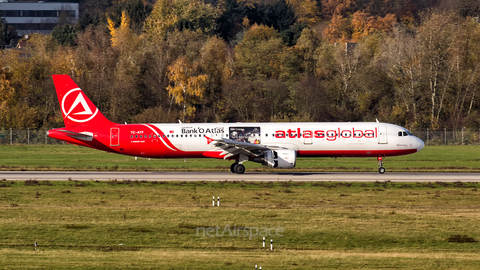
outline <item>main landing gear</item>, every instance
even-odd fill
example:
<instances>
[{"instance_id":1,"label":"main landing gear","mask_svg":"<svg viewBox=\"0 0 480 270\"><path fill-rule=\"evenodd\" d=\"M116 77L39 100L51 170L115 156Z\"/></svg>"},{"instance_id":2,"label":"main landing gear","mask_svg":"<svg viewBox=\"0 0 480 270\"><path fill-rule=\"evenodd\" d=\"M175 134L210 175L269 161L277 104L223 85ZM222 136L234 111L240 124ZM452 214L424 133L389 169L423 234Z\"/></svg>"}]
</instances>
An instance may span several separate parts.
<instances>
[{"instance_id":1,"label":"main landing gear","mask_svg":"<svg viewBox=\"0 0 480 270\"><path fill-rule=\"evenodd\" d=\"M245 166L242 164L237 163L233 163L230 167L230 171L233 173L242 174L245 172Z\"/></svg>"},{"instance_id":2,"label":"main landing gear","mask_svg":"<svg viewBox=\"0 0 480 270\"><path fill-rule=\"evenodd\" d=\"M240 154L238 157L238 159L230 166L230 170L232 173L243 174L245 171L245 167L242 163L249 160L249 157L244 154Z\"/></svg>"},{"instance_id":3,"label":"main landing gear","mask_svg":"<svg viewBox=\"0 0 480 270\"><path fill-rule=\"evenodd\" d=\"M384 157L380 156L378 157L377 158L379 167L378 171L380 174L384 174L385 172L385 168L383 168L383 158Z\"/></svg>"}]
</instances>

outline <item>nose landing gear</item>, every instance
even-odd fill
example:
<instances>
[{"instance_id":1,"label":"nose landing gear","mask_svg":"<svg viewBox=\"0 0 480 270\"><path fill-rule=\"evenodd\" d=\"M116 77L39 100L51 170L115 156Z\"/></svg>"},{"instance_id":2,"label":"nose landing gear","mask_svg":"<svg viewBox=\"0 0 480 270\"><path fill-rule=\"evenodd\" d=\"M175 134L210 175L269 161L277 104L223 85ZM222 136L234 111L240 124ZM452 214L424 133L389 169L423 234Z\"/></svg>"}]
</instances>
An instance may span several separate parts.
<instances>
[{"instance_id":1,"label":"nose landing gear","mask_svg":"<svg viewBox=\"0 0 480 270\"><path fill-rule=\"evenodd\" d=\"M384 174L385 172L385 168L383 168L383 158L384 157L380 156L378 157L377 158L379 167L378 171L380 174Z\"/></svg>"}]
</instances>

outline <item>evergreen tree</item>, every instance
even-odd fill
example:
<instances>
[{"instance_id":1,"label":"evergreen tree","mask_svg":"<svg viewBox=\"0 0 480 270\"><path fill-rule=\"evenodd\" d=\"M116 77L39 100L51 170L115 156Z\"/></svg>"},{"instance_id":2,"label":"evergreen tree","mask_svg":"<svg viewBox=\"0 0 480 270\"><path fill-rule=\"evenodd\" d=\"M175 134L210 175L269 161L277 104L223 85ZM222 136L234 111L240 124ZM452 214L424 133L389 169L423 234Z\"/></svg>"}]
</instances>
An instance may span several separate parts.
<instances>
[{"instance_id":1,"label":"evergreen tree","mask_svg":"<svg viewBox=\"0 0 480 270\"><path fill-rule=\"evenodd\" d=\"M52 36L58 43L62 45L75 46L76 44L75 40L77 35L75 30L72 26L68 24L63 24L65 25L58 25L54 28L52 32Z\"/></svg>"},{"instance_id":2,"label":"evergreen tree","mask_svg":"<svg viewBox=\"0 0 480 270\"><path fill-rule=\"evenodd\" d=\"M77 21L76 27L75 27L77 31L81 32L85 31L86 28L91 25L92 26L97 26L100 24L101 20L99 16L90 14L91 13L87 12L80 17L78 23Z\"/></svg>"}]
</instances>

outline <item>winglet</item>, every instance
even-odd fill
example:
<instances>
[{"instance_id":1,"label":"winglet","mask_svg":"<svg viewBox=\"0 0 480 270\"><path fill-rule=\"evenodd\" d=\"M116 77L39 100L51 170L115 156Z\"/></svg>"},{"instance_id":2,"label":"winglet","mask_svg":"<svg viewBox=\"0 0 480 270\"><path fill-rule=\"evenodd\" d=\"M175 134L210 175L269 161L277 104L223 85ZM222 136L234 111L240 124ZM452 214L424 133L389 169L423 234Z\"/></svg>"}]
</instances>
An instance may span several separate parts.
<instances>
[{"instance_id":1,"label":"winglet","mask_svg":"<svg viewBox=\"0 0 480 270\"><path fill-rule=\"evenodd\" d=\"M105 118L99 110L68 75L52 75L64 121L66 127L72 127L82 125L98 126L101 125L110 125L114 123Z\"/></svg>"}]
</instances>

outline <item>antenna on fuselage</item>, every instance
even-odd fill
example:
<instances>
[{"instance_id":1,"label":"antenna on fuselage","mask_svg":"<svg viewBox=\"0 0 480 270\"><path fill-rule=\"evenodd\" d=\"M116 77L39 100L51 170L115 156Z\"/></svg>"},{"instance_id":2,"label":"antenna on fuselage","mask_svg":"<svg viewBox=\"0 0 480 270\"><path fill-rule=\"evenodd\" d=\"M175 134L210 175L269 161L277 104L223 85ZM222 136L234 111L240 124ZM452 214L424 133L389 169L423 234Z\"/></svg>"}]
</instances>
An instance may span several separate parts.
<instances>
[{"instance_id":1,"label":"antenna on fuselage","mask_svg":"<svg viewBox=\"0 0 480 270\"><path fill-rule=\"evenodd\" d=\"M182 124L181 120L178 120L180 124Z\"/></svg>"},{"instance_id":2,"label":"antenna on fuselage","mask_svg":"<svg viewBox=\"0 0 480 270\"><path fill-rule=\"evenodd\" d=\"M379 123L379 121L380 120L376 119L376 122Z\"/></svg>"}]
</instances>

